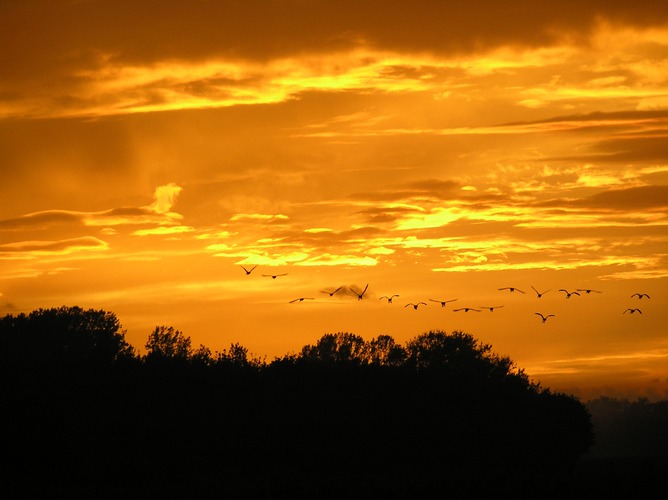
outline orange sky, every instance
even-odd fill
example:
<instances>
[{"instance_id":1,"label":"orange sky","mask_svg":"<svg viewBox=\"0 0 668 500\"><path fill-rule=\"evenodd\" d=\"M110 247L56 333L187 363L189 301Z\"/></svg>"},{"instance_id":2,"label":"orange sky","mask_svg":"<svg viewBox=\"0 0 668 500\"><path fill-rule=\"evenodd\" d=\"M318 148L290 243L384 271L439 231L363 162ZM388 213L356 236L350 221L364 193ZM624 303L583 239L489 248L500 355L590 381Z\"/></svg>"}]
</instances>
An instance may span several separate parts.
<instances>
[{"instance_id":1,"label":"orange sky","mask_svg":"<svg viewBox=\"0 0 668 500\"><path fill-rule=\"evenodd\" d=\"M607 1L524 2L378 1L188 1L29 0L0 2L0 314L69 305L115 311L131 343L141 350L155 325L170 325L215 351L237 342L269 360L315 342L322 334L347 331L369 339L387 333L401 343L431 329L464 330L511 358L540 384L586 398L601 395L668 399L668 1L630 1L619 7ZM454 312L458 307L504 306L492 311ZM601 290L567 298L560 288ZM358 302L348 288L368 285L364 300ZM347 294L322 294L343 285ZM535 313L556 314L543 324ZM248 277L239 265L259 267ZM391 305L379 297L399 293ZM431 300L458 300L443 307ZM636 292L648 293L651 299L630 297ZM426 301L417 311L405 304ZM509 285L527 293L498 290ZM623 313L628 308L641 308L642 314ZM286 274L276 280L262 274Z\"/></svg>"}]
</instances>

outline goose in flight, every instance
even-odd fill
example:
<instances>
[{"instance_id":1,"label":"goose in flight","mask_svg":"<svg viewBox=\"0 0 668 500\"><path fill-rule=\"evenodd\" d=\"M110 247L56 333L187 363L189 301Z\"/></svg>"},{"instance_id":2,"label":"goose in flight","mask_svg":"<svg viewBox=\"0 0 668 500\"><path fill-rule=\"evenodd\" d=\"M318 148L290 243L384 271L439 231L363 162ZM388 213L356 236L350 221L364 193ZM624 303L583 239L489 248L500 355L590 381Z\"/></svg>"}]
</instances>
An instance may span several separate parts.
<instances>
[{"instance_id":1,"label":"goose in flight","mask_svg":"<svg viewBox=\"0 0 668 500\"><path fill-rule=\"evenodd\" d=\"M566 298L568 299L572 296L570 295L575 295L580 296L580 293L576 291L571 292L567 291L569 290L563 289L558 290L566 293Z\"/></svg>"},{"instance_id":2,"label":"goose in flight","mask_svg":"<svg viewBox=\"0 0 668 500\"><path fill-rule=\"evenodd\" d=\"M544 323L546 322L548 318L555 316L554 314L550 314L546 316L538 312L534 313L542 318L542 323Z\"/></svg>"},{"instance_id":3,"label":"goose in flight","mask_svg":"<svg viewBox=\"0 0 668 500\"><path fill-rule=\"evenodd\" d=\"M637 312L641 314L642 314L642 311L640 309L636 308L629 308L625 310L624 313L629 312L632 314L635 314L633 313Z\"/></svg>"},{"instance_id":4,"label":"goose in flight","mask_svg":"<svg viewBox=\"0 0 668 500\"><path fill-rule=\"evenodd\" d=\"M457 312L462 311L467 312L472 311L476 312L480 312L480 310L478 309L468 307L465 307L461 308L455 309L452 311Z\"/></svg>"},{"instance_id":5,"label":"goose in flight","mask_svg":"<svg viewBox=\"0 0 668 500\"><path fill-rule=\"evenodd\" d=\"M541 298L543 295L549 291L550 291L549 289L545 291L541 292L540 292L535 288L532 285L532 288L535 292L537 294L537 298Z\"/></svg>"},{"instance_id":6,"label":"goose in flight","mask_svg":"<svg viewBox=\"0 0 668 500\"><path fill-rule=\"evenodd\" d=\"M301 298L294 299L290 301L288 303L301 302L305 300L314 300L314 298L310 297L299 297Z\"/></svg>"},{"instance_id":7,"label":"goose in flight","mask_svg":"<svg viewBox=\"0 0 668 500\"><path fill-rule=\"evenodd\" d=\"M424 302L420 302L416 303L409 303L404 306L404 308L409 307L407 306L411 306L416 310L417 310L419 305L428 305Z\"/></svg>"},{"instance_id":8,"label":"goose in flight","mask_svg":"<svg viewBox=\"0 0 668 500\"><path fill-rule=\"evenodd\" d=\"M333 291L331 291L321 290L321 293L325 293L329 295L331 297L340 290L343 286L340 286Z\"/></svg>"},{"instance_id":9,"label":"goose in flight","mask_svg":"<svg viewBox=\"0 0 668 500\"><path fill-rule=\"evenodd\" d=\"M648 294L644 293L634 293L631 297L637 296L639 298L637 299L642 299L643 297L647 297L649 300L650 296Z\"/></svg>"},{"instance_id":10,"label":"goose in flight","mask_svg":"<svg viewBox=\"0 0 668 500\"><path fill-rule=\"evenodd\" d=\"M273 279L277 279L275 278L287 275L287 273L282 273L284 274L277 274L273 275L267 274L263 274L264 277L269 277Z\"/></svg>"},{"instance_id":11,"label":"goose in flight","mask_svg":"<svg viewBox=\"0 0 668 500\"><path fill-rule=\"evenodd\" d=\"M445 307L446 304L450 302L453 302L459 299L443 300L429 299L430 301L440 303L441 305L441 307Z\"/></svg>"},{"instance_id":12,"label":"goose in flight","mask_svg":"<svg viewBox=\"0 0 668 500\"><path fill-rule=\"evenodd\" d=\"M387 303L392 303L394 297L399 297L399 295L398 294L394 294L390 296L383 296L379 298L379 300L386 299L387 301Z\"/></svg>"},{"instance_id":13,"label":"goose in flight","mask_svg":"<svg viewBox=\"0 0 668 500\"><path fill-rule=\"evenodd\" d=\"M252 272L257 266L258 265L253 266L252 268L248 269L245 267L241 265L242 269L244 270L246 275L250 275Z\"/></svg>"},{"instance_id":14,"label":"goose in flight","mask_svg":"<svg viewBox=\"0 0 668 500\"><path fill-rule=\"evenodd\" d=\"M369 285L367 283L364 289L361 293L357 292L354 288L350 287L351 290L357 295L358 299L358 300L362 300L364 295L367 290Z\"/></svg>"},{"instance_id":15,"label":"goose in flight","mask_svg":"<svg viewBox=\"0 0 668 500\"><path fill-rule=\"evenodd\" d=\"M598 290L588 289L577 289L578 292L584 292L587 294L589 294L593 292L596 293L602 293L602 292Z\"/></svg>"},{"instance_id":16,"label":"goose in flight","mask_svg":"<svg viewBox=\"0 0 668 500\"><path fill-rule=\"evenodd\" d=\"M493 310L495 309L505 307L502 305L498 305L500 306L479 306L483 309L487 309L491 312L495 311Z\"/></svg>"},{"instance_id":17,"label":"goose in flight","mask_svg":"<svg viewBox=\"0 0 668 500\"><path fill-rule=\"evenodd\" d=\"M509 290L510 292L514 292L516 291L521 293L524 294L525 292L517 288L513 287L503 287L498 289L499 290Z\"/></svg>"}]
</instances>

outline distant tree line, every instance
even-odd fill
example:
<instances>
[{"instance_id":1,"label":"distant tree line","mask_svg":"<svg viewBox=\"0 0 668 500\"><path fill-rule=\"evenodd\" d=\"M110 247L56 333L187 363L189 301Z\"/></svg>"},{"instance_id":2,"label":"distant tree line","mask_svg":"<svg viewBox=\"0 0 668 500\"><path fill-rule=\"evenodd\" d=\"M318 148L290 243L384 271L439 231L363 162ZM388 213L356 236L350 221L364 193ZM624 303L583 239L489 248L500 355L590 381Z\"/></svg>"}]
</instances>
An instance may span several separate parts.
<instances>
[{"instance_id":1,"label":"distant tree line","mask_svg":"<svg viewBox=\"0 0 668 500\"><path fill-rule=\"evenodd\" d=\"M180 476L238 470L272 471L293 468L339 471L445 470L451 468L496 466L547 467L568 466L588 451L594 440L591 417L585 406L575 398L550 391L533 382L511 359L493 353L490 346L463 332L429 331L401 345L385 334L368 341L352 333L325 334L314 344L268 362L253 356L240 343L215 354L205 346L193 348L190 338L172 327L158 326L149 334L143 356L129 344L115 313L63 306L0 318L0 362L3 454L11 458L9 469L53 480L171 480Z\"/></svg>"},{"instance_id":2,"label":"distant tree line","mask_svg":"<svg viewBox=\"0 0 668 500\"><path fill-rule=\"evenodd\" d=\"M652 402L645 398L640 398L635 401L605 397L599 397L586 403L586 407L591 415L595 431L595 444L589 451L588 456L597 457L620 457L635 458L668 457L668 400Z\"/></svg>"}]
</instances>

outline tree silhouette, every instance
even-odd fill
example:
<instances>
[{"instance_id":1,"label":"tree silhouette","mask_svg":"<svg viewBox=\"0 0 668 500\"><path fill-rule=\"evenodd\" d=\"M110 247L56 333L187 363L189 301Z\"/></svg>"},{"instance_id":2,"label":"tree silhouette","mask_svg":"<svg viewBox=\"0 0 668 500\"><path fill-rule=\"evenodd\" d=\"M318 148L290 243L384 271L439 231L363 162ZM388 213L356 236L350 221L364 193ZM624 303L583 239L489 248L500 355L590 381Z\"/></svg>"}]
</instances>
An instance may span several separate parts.
<instances>
[{"instance_id":1,"label":"tree silhouette","mask_svg":"<svg viewBox=\"0 0 668 500\"><path fill-rule=\"evenodd\" d=\"M79 307L61 307L57 308L36 310L27 315L22 312L16 316L8 315L0 319L0 363L4 366L9 365L44 369L51 367L87 364L91 366L109 365L118 361L134 359L136 350L125 340L125 332L115 314L101 310L85 310Z\"/></svg>"},{"instance_id":2,"label":"tree silhouette","mask_svg":"<svg viewBox=\"0 0 668 500\"><path fill-rule=\"evenodd\" d=\"M499 383L504 382L520 384L528 390L539 390L528 379L522 370L517 369L513 361L508 357L502 357L493 353L491 345L482 343L471 335L460 331L456 331L449 335L439 331L431 331L416 337L408 342L406 346L407 357L406 364L419 371L426 370L438 372L447 372L450 379L465 383L466 389L471 389L476 385L495 382Z\"/></svg>"},{"instance_id":3,"label":"tree silhouette","mask_svg":"<svg viewBox=\"0 0 668 500\"><path fill-rule=\"evenodd\" d=\"M643 397L635 401L614 399L609 397L599 397L587 403L587 408L591 412L596 431L596 442L590 451L591 455L598 457L612 457L625 456L646 458L665 456L668 449L668 400L652 402Z\"/></svg>"},{"instance_id":4,"label":"tree silhouette","mask_svg":"<svg viewBox=\"0 0 668 500\"><path fill-rule=\"evenodd\" d=\"M214 364L215 362L211 349L201 344L200 347L194 351L189 355L190 359L193 364L208 367Z\"/></svg>"},{"instance_id":5,"label":"tree silhouette","mask_svg":"<svg viewBox=\"0 0 668 500\"><path fill-rule=\"evenodd\" d=\"M491 350L491 345L482 344L470 335L458 331L448 335L438 331L431 331L415 337L406 344L407 356L407 363L417 369L440 368L447 368L453 370L461 368L467 368L482 361Z\"/></svg>"},{"instance_id":6,"label":"tree silhouette","mask_svg":"<svg viewBox=\"0 0 668 500\"><path fill-rule=\"evenodd\" d=\"M217 356L214 362L217 367L222 367L232 369L241 372L247 372L251 371L256 372L265 366L264 360L250 354L248 349L239 343L231 343L229 349L225 349L221 352L217 353Z\"/></svg>"},{"instance_id":7,"label":"tree silhouette","mask_svg":"<svg viewBox=\"0 0 668 500\"><path fill-rule=\"evenodd\" d=\"M349 333L339 333L335 334L324 334L313 347L309 345L302 348L301 355L302 360L315 361L325 364L347 363L348 364L360 364L364 362L366 356L367 348L366 344L363 338L357 335Z\"/></svg>"},{"instance_id":8,"label":"tree silhouette","mask_svg":"<svg viewBox=\"0 0 668 500\"><path fill-rule=\"evenodd\" d=\"M405 362L406 356L406 351L402 346L398 345L394 339L388 335L380 335L367 343L367 361L373 365L386 366L400 366Z\"/></svg>"},{"instance_id":9,"label":"tree silhouette","mask_svg":"<svg viewBox=\"0 0 668 500\"><path fill-rule=\"evenodd\" d=\"M156 360L188 360L192 354L191 339L178 330L176 330L172 327L160 326L156 326L154 330L150 333L146 345L147 353L145 357L146 361L150 362Z\"/></svg>"},{"instance_id":10,"label":"tree silhouette","mask_svg":"<svg viewBox=\"0 0 668 500\"><path fill-rule=\"evenodd\" d=\"M145 356L137 357L113 313L75 308L61 308L5 317L0 320L0 368L2 375L3 427L12 431L0 436L0 446L13 460L8 469L43 478L49 484L76 473L93 481L124 477L173 484L174 475L217 477L222 471L253 470L256 477L277 477L285 470L306 471L342 480L363 471L389 481L401 477L443 477L444 471L478 471L512 467L534 469L572 463L592 445L591 419L584 405L572 397L553 393L535 384L508 358L493 353L490 346L463 332L428 331L400 345L388 334L367 341L351 332L329 333L297 352L264 363L238 342L214 355L205 345L193 350L190 338L172 327L158 325L148 336ZM446 473L448 480L456 480L455 472Z\"/></svg>"}]
</instances>

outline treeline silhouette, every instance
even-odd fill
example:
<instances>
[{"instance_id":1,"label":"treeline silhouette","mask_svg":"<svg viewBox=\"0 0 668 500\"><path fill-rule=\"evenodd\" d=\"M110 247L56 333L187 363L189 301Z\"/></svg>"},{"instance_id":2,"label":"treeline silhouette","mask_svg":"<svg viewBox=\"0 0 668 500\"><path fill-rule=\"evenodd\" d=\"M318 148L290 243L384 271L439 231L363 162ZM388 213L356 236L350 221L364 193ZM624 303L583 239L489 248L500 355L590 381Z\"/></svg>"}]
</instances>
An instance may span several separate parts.
<instances>
[{"instance_id":1,"label":"treeline silhouette","mask_svg":"<svg viewBox=\"0 0 668 500\"><path fill-rule=\"evenodd\" d=\"M668 400L650 402L647 398L640 398L634 401L604 397L599 397L586 403L587 408L592 417L592 421L595 431L595 443L586 456L599 457L621 457L646 459L656 457L668 457Z\"/></svg>"},{"instance_id":2,"label":"treeline silhouette","mask_svg":"<svg viewBox=\"0 0 668 500\"><path fill-rule=\"evenodd\" d=\"M541 477L542 471L566 470L589 450L594 441L590 412L578 399L537 385L509 358L494 354L489 346L462 332L429 331L401 345L386 334L368 341L350 333L325 334L314 344L268 362L253 356L240 343L215 354L206 347L192 348L191 339L172 327L158 326L149 334L143 355L128 343L118 318L112 312L63 306L0 318L0 365L2 409L2 452L7 460L4 470L15 490L77 485L83 490L102 484L119 489L131 484L179 486L233 492L234 496L265 493L280 484L287 497L293 496L299 482L320 499L342 488L361 488L362 478L376 478L375 488L417 492L433 479L442 492L471 487L492 473L491 484L511 471L532 471L533 477Z\"/></svg>"}]
</instances>

